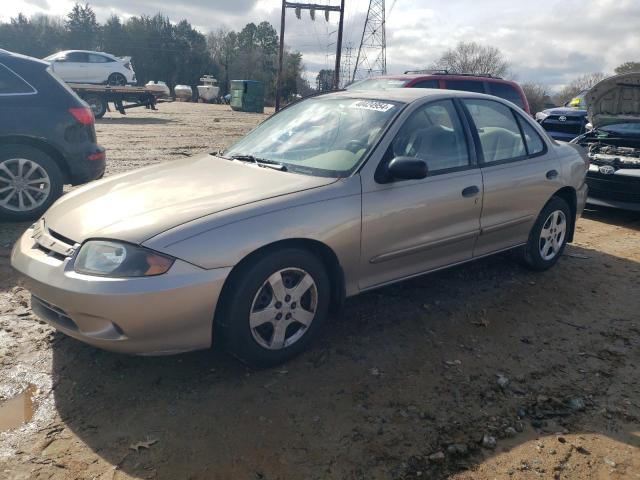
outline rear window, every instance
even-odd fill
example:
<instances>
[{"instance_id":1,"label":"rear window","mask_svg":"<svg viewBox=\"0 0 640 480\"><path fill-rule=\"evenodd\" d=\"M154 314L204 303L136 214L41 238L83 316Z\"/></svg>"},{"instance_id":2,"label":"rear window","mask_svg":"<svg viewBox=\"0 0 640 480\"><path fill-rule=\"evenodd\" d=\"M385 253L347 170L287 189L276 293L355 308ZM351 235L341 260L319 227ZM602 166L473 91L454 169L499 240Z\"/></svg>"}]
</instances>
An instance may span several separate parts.
<instances>
[{"instance_id":1,"label":"rear window","mask_svg":"<svg viewBox=\"0 0 640 480\"><path fill-rule=\"evenodd\" d=\"M11 70L2 64L0 64L0 95L14 95L35 93L35 89Z\"/></svg>"},{"instance_id":2,"label":"rear window","mask_svg":"<svg viewBox=\"0 0 640 480\"><path fill-rule=\"evenodd\" d=\"M408 82L408 80L399 79L381 78L373 78L371 79L366 79L352 84L346 87L347 90L373 90L395 88L401 88L405 86Z\"/></svg>"},{"instance_id":3,"label":"rear window","mask_svg":"<svg viewBox=\"0 0 640 480\"><path fill-rule=\"evenodd\" d=\"M429 88L438 89L439 87L439 81L434 79L430 80L423 80L418 82L411 86L413 88Z\"/></svg>"},{"instance_id":4,"label":"rear window","mask_svg":"<svg viewBox=\"0 0 640 480\"><path fill-rule=\"evenodd\" d=\"M502 98L511 102L523 109L524 109L524 105L521 97L519 93L512 85L500 83L496 83L488 82L489 90L489 94Z\"/></svg>"},{"instance_id":5,"label":"rear window","mask_svg":"<svg viewBox=\"0 0 640 480\"><path fill-rule=\"evenodd\" d=\"M452 90L466 91L470 92L485 93L484 82L480 81L466 80L446 80L446 88Z\"/></svg>"}]
</instances>

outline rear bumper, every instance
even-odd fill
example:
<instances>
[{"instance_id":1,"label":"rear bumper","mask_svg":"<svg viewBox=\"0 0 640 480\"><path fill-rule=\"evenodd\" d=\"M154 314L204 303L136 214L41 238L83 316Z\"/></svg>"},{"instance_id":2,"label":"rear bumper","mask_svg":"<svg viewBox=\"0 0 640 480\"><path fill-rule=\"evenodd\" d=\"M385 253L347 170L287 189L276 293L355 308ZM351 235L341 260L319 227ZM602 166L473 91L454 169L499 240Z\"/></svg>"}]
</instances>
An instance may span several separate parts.
<instances>
[{"instance_id":1,"label":"rear bumper","mask_svg":"<svg viewBox=\"0 0 640 480\"><path fill-rule=\"evenodd\" d=\"M96 144L90 144L72 152L67 152L65 156L69 169L69 174L68 183L75 185L83 184L96 179L101 178L104 174L106 166L106 152L104 148ZM97 156L101 158L96 159L90 159Z\"/></svg>"},{"instance_id":2,"label":"rear bumper","mask_svg":"<svg viewBox=\"0 0 640 480\"><path fill-rule=\"evenodd\" d=\"M219 295L230 268L205 270L177 259L167 274L152 277L132 278L111 278L82 275L75 272L73 266L75 255L61 259L41 251L31 236L33 231L29 228L16 243L11 254L11 264L22 276L25 284L32 294L32 307L35 314L61 332L91 345L116 352L147 355L163 355L206 348L211 345L213 318Z\"/></svg>"}]
</instances>

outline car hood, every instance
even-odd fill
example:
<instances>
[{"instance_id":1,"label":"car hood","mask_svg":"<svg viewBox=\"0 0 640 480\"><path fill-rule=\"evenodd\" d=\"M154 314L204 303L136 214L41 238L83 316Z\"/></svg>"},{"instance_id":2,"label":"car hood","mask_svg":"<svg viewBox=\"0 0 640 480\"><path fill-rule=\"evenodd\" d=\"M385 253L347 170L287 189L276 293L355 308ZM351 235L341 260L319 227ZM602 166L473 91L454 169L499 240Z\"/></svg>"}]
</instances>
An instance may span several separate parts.
<instances>
[{"instance_id":1,"label":"car hood","mask_svg":"<svg viewBox=\"0 0 640 480\"><path fill-rule=\"evenodd\" d=\"M557 107L554 108L543 110L543 113L547 115L563 115L578 116L582 116L586 114L586 111L581 109L566 107Z\"/></svg>"},{"instance_id":2,"label":"car hood","mask_svg":"<svg viewBox=\"0 0 640 480\"><path fill-rule=\"evenodd\" d=\"M79 243L89 238L111 238L138 244L168 229L201 217L239 206L330 184L337 179L296 174L225 159L206 154L140 169L111 177L78 189L64 196L45 213L44 219L46 227L58 234Z\"/></svg>"},{"instance_id":3,"label":"car hood","mask_svg":"<svg viewBox=\"0 0 640 480\"><path fill-rule=\"evenodd\" d=\"M586 95L589 122L596 128L612 124L640 122L640 72L634 72L610 77L603 80L590 89Z\"/></svg>"}]
</instances>

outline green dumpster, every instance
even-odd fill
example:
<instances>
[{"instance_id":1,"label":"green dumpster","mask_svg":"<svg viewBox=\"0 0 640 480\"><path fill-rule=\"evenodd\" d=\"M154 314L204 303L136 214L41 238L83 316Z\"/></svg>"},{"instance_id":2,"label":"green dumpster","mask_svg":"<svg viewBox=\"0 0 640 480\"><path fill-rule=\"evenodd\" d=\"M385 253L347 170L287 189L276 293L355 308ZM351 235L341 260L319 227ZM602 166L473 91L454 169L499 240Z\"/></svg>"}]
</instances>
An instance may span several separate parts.
<instances>
[{"instance_id":1,"label":"green dumpster","mask_svg":"<svg viewBox=\"0 0 640 480\"><path fill-rule=\"evenodd\" d=\"M264 83L260 81L246 80L233 80L230 82L231 92L231 97L230 104L232 109L236 111L264 113Z\"/></svg>"}]
</instances>

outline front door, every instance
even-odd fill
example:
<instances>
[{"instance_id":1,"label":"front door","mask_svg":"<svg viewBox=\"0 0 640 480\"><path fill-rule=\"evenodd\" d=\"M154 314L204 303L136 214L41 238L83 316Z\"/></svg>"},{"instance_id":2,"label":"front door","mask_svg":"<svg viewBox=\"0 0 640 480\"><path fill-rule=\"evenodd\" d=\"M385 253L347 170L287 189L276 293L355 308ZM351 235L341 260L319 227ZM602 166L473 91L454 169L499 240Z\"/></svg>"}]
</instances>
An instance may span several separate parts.
<instances>
[{"instance_id":1,"label":"front door","mask_svg":"<svg viewBox=\"0 0 640 480\"><path fill-rule=\"evenodd\" d=\"M382 165L397 156L411 156L426 161L429 171L426 178L419 180L382 181L374 175L372 168L362 170L362 238L360 288L365 289L398 279L470 259L480 228L480 217L482 202L482 177L475 160L468 136L458 114L458 110L451 100L440 100L423 104L408 116L389 145L381 161Z\"/></svg>"},{"instance_id":2,"label":"front door","mask_svg":"<svg viewBox=\"0 0 640 480\"><path fill-rule=\"evenodd\" d=\"M484 190L483 207L481 222L481 231L473 256L480 256L525 243L532 227L544 205L561 186L559 162L553 153L549 153L545 141L532 125L518 112L499 102L481 99L464 99L463 103L469 113L480 144Z\"/></svg>"},{"instance_id":3,"label":"front door","mask_svg":"<svg viewBox=\"0 0 640 480\"><path fill-rule=\"evenodd\" d=\"M54 72L60 76L65 82L80 83L87 82L87 69L88 55L83 52L69 52L63 57L55 60L53 67Z\"/></svg>"}]
</instances>

